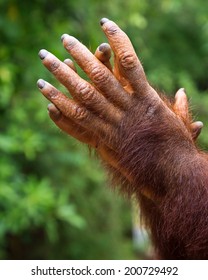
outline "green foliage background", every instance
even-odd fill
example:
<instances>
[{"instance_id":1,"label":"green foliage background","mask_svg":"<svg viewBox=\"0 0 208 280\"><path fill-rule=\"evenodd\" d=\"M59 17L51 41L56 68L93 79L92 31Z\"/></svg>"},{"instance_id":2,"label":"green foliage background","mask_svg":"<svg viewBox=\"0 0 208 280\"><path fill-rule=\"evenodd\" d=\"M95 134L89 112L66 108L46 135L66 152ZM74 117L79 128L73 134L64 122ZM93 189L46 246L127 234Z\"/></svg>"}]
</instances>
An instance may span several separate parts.
<instances>
[{"instance_id":1,"label":"green foliage background","mask_svg":"<svg viewBox=\"0 0 208 280\"><path fill-rule=\"evenodd\" d=\"M149 80L156 88L173 96L177 89L181 87L186 88L195 118L204 122L205 126L199 142L203 150L208 148L208 130L206 126L208 117L208 2L203 0L173 0L145 0L111 1L80 0L56 1L38 0L30 1L0 0L0 259L122 259L138 257L133 250L131 232L131 205L107 187L108 184L97 160L89 156L88 150L74 140L60 132L51 122L47 115L47 103L36 88L36 80L41 77L57 85L53 78L43 67L37 55L40 48L46 48L62 60L68 56L60 41L60 36L64 33L68 33L78 38L93 51L101 43L106 40L99 26L100 18L107 17L117 22L129 35L143 64Z\"/></svg>"}]
</instances>

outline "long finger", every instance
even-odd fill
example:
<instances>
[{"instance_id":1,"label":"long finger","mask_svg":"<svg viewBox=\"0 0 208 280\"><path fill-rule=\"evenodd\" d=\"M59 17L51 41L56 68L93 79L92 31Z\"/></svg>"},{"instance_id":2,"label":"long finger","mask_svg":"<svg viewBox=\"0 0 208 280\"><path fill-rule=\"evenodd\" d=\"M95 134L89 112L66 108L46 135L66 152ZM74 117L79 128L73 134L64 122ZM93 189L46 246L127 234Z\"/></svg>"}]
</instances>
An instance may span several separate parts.
<instances>
[{"instance_id":1,"label":"long finger","mask_svg":"<svg viewBox=\"0 0 208 280\"><path fill-rule=\"evenodd\" d=\"M111 49L110 45L106 43L102 43L96 50L94 56L95 54L95 57L99 60L112 72L112 67L110 62L111 54Z\"/></svg>"},{"instance_id":2,"label":"long finger","mask_svg":"<svg viewBox=\"0 0 208 280\"><path fill-rule=\"evenodd\" d=\"M134 93L134 91L130 83L122 74L120 70L120 67L119 62L116 56L114 56L114 67L113 72L115 76L120 82L125 90L125 91L131 95L135 94Z\"/></svg>"},{"instance_id":3,"label":"long finger","mask_svg":"<svg viewBox=\"0 0 208 280\"><path fill-rule=\"evenodd\" d=\"M127 35L117 26L114 22L104 18L100 22L103 30L107 37L109 41L111 47L119 63L119 67L120 71L124 78L131 82L130 83L134 91L139 94L144 94L148 92L153 90L148 83L142 66Z\"/></svg>"},{"instance_id":4,"label":"long finger","mask_svg":"<svg viewBox=\"0 0 208 280\"><path fill-rule=\"evenodd\" d=\"M117 107L117 109L101 94L89 83L83 79L69 67L64 63L62 62L52 54L45 50L41 50L39 53L40 58L41 58L43 63L56 78L67 88L75 99L79 101L94 112L108 120L113 123L119 123L122 114Z\"/></svg>"},{"instance_id":5,"label":"long finger","mask_svg":"<svg viewBox=\"0 0 208 280\"><path fill-rule=\"evenodd\" d=\"M68 58L64 60L64 63L69 67L75 72L77 73L77 70L72 60Z\"/></svg>"},{"instance_id":6,"label":"long finger","mask_svg":"<svg viewBox=\"0 0 208 280\"><path fill-rule=\"evenodd\" d=\"M62 113L65 116L81 126L82 126L88 130L89 130L93 131L96 136L106 139L106 141L108 141L113 133L112 129L113 130L111 125L107 123L102 119L96 116L81 105L80 105L73 100L70 99L63 94L54 87L48 83L41 79L39 79L37 84L39 88L39 89L45 97L53 103ZM113 146L113 141L111 138L111 143Z\"/></svg>"},{"instance_id":7,"label":"long finger","mask_svg":"<svg viewBox=\"0 0 208 280\"><path fill-rule=\"evenodd\" d=\"M109 70L109 69L104 66L86 47L75 38L66 34L65 33L62 37L63 44L66 49L72 56L78 64L80 66L103 95L114 104L124 109L128 108L131 104L129 97L126 93L122 86L119 82Z\"/></svg>"},{"instance_id":8,"label":"long finger","mask_svg":"<svg viewBox=\"0 0 208 280\"><path fill-rule=\"evenodd\" d=\"M123 77L121 73L120 73L118 60L117 60L115 55L114 57L114 67L112 70L112 66L110 62L111 54L111 49L110 45L106 43L103 43L96 49L95 54L96 58L102 62L114 75L121 84L125 90L129 93L133 93L133 91L128 81Z\"/></svg>"}]
</instances>

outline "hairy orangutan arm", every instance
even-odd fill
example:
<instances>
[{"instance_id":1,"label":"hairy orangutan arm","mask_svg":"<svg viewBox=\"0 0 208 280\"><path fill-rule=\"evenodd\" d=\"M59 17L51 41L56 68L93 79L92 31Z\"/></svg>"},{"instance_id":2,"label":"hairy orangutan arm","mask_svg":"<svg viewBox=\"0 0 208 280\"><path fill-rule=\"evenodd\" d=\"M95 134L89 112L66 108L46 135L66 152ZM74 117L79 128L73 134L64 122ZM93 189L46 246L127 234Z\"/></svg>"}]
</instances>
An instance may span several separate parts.
<instances>
[{"instance_id":1,"label":"hairy orangutan arm","mask_svg":"<svg viewBox=\"0 0 208 280\"><path fill-rule=\"evenodd\" d=\"M71 99L43 80L39 80L38 85L42 93L53 103L48 108L50 117L60 128L79 140L96 148L98 152L105 161L115 169L119 170L129 181L134 180L133 166L129 167L125 165L125 155L131 156L132 151L124 148L130 137L131 133L135 134L134 129L136 129L139 137L140 129L144 130L143 126L145 123L145 132L150 126L152 130L152 118L154 115L154 124L158 134L165 132L158 129L165 123L169 128L175 121L180 128L180 133L193 144L192 139L197 137L201 128L201 123L197 122L192 124L189 118L187 101L186 96L183 90L179 90L176 95L176 103L172 106L163 101L153 88L149 85L140 62L136 55L132 46L127 36L116 24L103 18L102 23L102 27L108 39L114 53L115 61L113 72L108 61L108 52L105 51L106 46L98 49L94 55L76 39L66 34L62 36L62 40L65 47L74 59L90 78L93 83L89 83L79 77L75 71L73 65L68 61L62 62L50 53L44 50L40 51L40 56L44 64L69 91L73 98ZM160 119L159 111L163 113L163 119ZM149 146L151 153L154 153L154 149ZM123 148L127 151L123 155ZM133 128L137 123L139 127ZM102 49L107 55L102 54ZM136 166L138 163L132 161ZM145 174L143 168L141 173ZM168 124L166 120L171 120ZM145 137L149 138L148 133Z\"/></svg>"}]
</instances>

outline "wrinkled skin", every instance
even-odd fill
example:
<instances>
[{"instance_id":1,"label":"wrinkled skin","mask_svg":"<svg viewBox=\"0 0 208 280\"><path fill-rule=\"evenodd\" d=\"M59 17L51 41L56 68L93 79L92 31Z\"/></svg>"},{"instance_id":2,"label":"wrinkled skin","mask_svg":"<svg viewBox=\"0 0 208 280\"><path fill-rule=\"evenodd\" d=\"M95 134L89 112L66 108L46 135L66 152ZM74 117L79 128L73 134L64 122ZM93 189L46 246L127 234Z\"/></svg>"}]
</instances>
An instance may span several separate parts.
<instances>
[{"instance_id":1,"label":"wrinkled skin","mask_svg":"<svg viewBox=\"0 0 208 280\"><path fill-rule=\"evenodd\" d=\"M188 107L187 97L183 88L178 90L175 96L175 101L171 102L152 88L148 82L142 66L127 35L113 22L106 19L101 19L101 26L110 44L100 44L94 55L75 38L65 34L61 37L65 48L76 62L84 71L89 76L90 82L83 79L77 74L75 66L71 60L67 58L63 63L52 54L45 50L41 50L39 55L44 65L67 89L71 93L70 98L45 81L39 79L38 86L43 95L53 103L48 106L49 116L59 128L80 141L96 149L97 153L106 164L114 182L121 185L121 189L129 195L133 195L138 201L140 205L141 215L150 233L158 258L169 259L208 259L208 156L197 148L195 142L203 126L202 122L192 122ZM110 63L111 48L114 54L114 68Z\"/></svg>"},{"instance_id":2,"label":"wrinkled skin","mask_svg":"<svg viewBox=\"0 0 208 280\"><path fill-rule=\"evenodd\" d=\"M80 141L94 147L106 162L116 168L119 168L117 160L117 146L120 141L119 136L115 131L121 122L132 108L139 105L147 108L147 113L154 112L154 107L159 106L163 106L167 114L176 114L178 119L185 120L189 117L187 98L184 89L180 89L176 94L173 106L166 104L149 84L147 80L142 66L137 56L127 35L113 22L103 18L101 21L102 28L108 39L110 46L107 44L103 44L98 47L94 55L81 43L73 37L66 34L62 35L62 41L64 46L69 53L90 78L91 83L84 80L77 74L73 63L69 58L62 62L52 54L42 49L39 54L45 67L67 88L73 98L68 97L48 83L42 80L38 80L38 85L44 96L52 102L48 107L49 115L56 125L64 131ZM188 130L192 135L193 140L197 139L202 127L202 122L196 122L191 124L184 123L184 130ZM111 47L114 53L114 69L110 66ZM121 170L124 176L130 177L125 170Z\"/></svg>"}]
</instances>

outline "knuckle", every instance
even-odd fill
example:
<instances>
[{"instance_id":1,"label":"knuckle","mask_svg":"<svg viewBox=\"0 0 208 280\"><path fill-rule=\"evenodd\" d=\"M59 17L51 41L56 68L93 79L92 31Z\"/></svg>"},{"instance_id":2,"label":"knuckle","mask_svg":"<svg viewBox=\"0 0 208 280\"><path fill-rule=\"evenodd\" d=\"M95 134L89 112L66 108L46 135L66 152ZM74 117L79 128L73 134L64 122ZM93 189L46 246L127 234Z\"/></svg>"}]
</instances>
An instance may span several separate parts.
<instances>
[{"instance_id":1,"label":"knuckle","mask_svg":"<svg viewBox=\"0 0 208 280\"><path fill-rule=\"evenodd\" d=\"M88 85L87 85L83 83L79 85L77 89L78 93L79 91L80 96L83 101L92 100L95 98L95 92L93 88Z\"/></svg>"},{"instance_id":2,"label":"knuckle","mask_svg":"<svg viewBox=\"0 0 208 280\"><path fill-rule=\"evenodd\" d=\"M54 88L53 88L49 90L48 95L49 99L52 100L57 98L58 96L58 91Z\"/></svg>"},{"instance_id":3,"label":"knuckle","mask_svg":"<svg viewBox=\"0 0 208 280\"><path fill-rule=\"evenodd\" d=\"M50 64L50 69L52 72L56 71L59 67L60 66L60 62L55 60L53 60Z\"/></svg>"},{"instance_id":4,"label":"knuckle","mask_svg":"<svg viewBox=\"0 0 208 280\"><path fill-rule=\"evenodd\" d=\"M113 25L114 26L109 27L107 31L108 35L111 36L112 36L118 33L119 30L118 27Z\"/></svg>"},{"instance_id":5,"label":"knuckle","mask_svg":"<svg viewBox=\"0 0 208 280\"><path fill-rule=\"evenodd\" d=\"M101 70L98 66L96 68L95 66L91 73L92 74L92 78L94 82L104 84L102 83L106 83L107 79L107 76L105 70L104 72L102 68Z\"/></svg>"},{"instance_id":6,"label":"knuckle","mask_svg":"<svg viewBox=\"0 0 208 280\"><path fill-rule=\"evenodd\" d=\"M85 109L78 106L74 106L72 114L72 117L76 120L82 120L87 119L87 111Z\"/></svg>"},{"instance_id":7,"label":"knuckle","mask_svg":"<svg viewBox=\"0 0 208 280\"><path fill-rule=\"evenodd\" d=\"M131 53L127 51L122 53L121 54L121 58L120 62L123 67L123 68L130 69L134 68L137 64L137 59L134 54Z\"/></svg>"}]
</instances>

